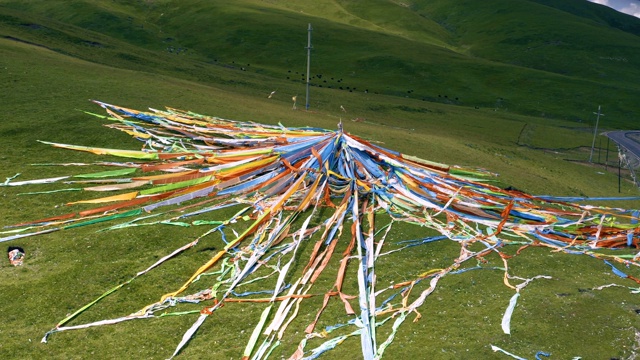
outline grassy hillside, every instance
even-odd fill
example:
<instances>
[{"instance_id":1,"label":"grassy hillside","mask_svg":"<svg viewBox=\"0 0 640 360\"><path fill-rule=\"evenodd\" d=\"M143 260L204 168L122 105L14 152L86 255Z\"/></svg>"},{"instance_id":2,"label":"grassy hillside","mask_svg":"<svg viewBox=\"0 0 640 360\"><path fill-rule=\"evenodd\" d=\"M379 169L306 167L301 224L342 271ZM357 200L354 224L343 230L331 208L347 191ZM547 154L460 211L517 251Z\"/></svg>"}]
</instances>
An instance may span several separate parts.
<instances>
[{"instance_id":1,"label":"grassy hillside","mask_svg":"<svg viewBox=\"0 0 640 360\"><path fill-rule=\"evenodd\" d=\"M342 119L345 130L405 153L440 162L483 168L499 174L495 183L532 193L573 196L638 196L638 189L625 177L618 187L615 147L598 136L595 166L579 164L588 159L597 105L603 105L602 128L633 128L638 111L638 41L632 30L636 21L589 3L574 1L570 9L535 1L434 1L394 2L316 1L310 4L274 1L234 1L233 5L208 1L0 1L0 137L3 141L0 162L4 179L22 172L20 180L67 174L78 169L31 164L97 161L93 156L51 148L35 141L42 140L93 146L140 148L140 144L122 133L102 127L104 122L83 112L101 112L88 98L134 108L169 106L232 119L333 129ZM634 286L597 260L534 249L508 263L518 276L552 275L553 280L534 282L522 295L512 321L513 335L503 335L499 322L513 292L502 284L502 271L471 272L443 281L421 312L424 318L414 324L406 323L386 355L391 358L410 358L426 352L433 359L504 357L491 351L490 343L531 359L537 351L551 352L554 358L627 358L637 351L634 329L640 329L637 295L620 286L599 291L592 288L611 283ZM194 320L191 316L167 317L54 335L46 345L38 343L42 335L64 317L180 245L197 237L204 230L155 227L109 232L93 227L12 242L27 249L26 265L17 269L0 260L0 315L0 358L167 358ZM207 248L174 260L142 281L133 283L80 320L84 322L128 314L177 286L211 255ZM230 306L208 321L184 352L182 358L238 358L262 308ZM3 225L68 212L63 203L84 196L77 193L21 194L48 188L0 188L0 213ZM408 277L456 257L458 248L442 244L392 258L381 268ZM313 23L313 42L311 111L292 110L291 95L303 99L307 24ZM350 340L325 358L360 357L359 342ZM292 335L283 346L282 356L290 354L300 338ZM299 321L304 324L319 305L311 302ZM402 229L404 237L425 236L419 229ZM640 202L611 202L607 205L637 208ZM333 309L328 313L340 321L345 312ZM489 264L501 266L501 259L488 257ZM639 278L638 269L624 269Z\"/></svg>"},{"instance_id":2,"label":"grassy hillside","mask_svg":"<svg viewBox=\"0 0 640 360\"><path fill-rule=\"evenodd\" d=\"M582 13L531 1L432 1L359 3L350 1L316 2L311 6L287 2L239 1L232 3L193 1L171 1L127 2L73 1L62 7L53 2L3 1L4 33L26 41L59 45L74 56L139 70L143 67L207 83L220 82L220 67L270 76L274 87L290 87L303 81L307 23L313 23L313 85L358 92L363 91L468 107L497 108L523 114L584 121L598 103L608 109L612 127L623 127L636 110L633 104L638 95L635 84L639 77L637 36L633 31L633 21L608 9L583 2L569 9L585 9ZM626 26L611 27L614 22Z\"/></svg>"}]
</instances>

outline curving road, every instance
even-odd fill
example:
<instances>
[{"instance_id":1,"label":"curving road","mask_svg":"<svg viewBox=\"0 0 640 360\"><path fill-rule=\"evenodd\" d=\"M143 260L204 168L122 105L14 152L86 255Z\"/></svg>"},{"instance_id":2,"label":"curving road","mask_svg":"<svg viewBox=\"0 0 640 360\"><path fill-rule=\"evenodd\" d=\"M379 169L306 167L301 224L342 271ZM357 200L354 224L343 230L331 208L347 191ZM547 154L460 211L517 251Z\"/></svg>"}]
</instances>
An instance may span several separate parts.
<instances>
[{"instance_id":1,"label":"curving road","mask_svg":"<svg viewBox=\"0 0 640 360\"><path fill-rule=\"evenodd\" d=\"M640 158L640 142L638 142L640 139L640 130L634 131L612 131L604 133L605 137L606 136L628 151L632 153L635 157Z\"/></svg>"}]
</instances>

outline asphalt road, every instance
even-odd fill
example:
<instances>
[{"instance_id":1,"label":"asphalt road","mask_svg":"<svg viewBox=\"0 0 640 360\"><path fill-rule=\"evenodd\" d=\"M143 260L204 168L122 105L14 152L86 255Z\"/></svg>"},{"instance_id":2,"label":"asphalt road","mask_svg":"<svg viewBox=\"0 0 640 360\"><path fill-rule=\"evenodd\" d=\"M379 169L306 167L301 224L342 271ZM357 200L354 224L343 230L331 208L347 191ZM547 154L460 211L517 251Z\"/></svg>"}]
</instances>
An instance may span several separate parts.
<instances>
[{"instance_id":1,"label":"asphalt road","mask_svg":"<svg viewBox=\"0 0 640 360\"><path fill-rule=\"evenodd\" d=\"M610 131L603 134L613 141L633 154L638 158L640 158L640 143L633 138L640 139L640 131Z\"/></svg>"}]
</instances>

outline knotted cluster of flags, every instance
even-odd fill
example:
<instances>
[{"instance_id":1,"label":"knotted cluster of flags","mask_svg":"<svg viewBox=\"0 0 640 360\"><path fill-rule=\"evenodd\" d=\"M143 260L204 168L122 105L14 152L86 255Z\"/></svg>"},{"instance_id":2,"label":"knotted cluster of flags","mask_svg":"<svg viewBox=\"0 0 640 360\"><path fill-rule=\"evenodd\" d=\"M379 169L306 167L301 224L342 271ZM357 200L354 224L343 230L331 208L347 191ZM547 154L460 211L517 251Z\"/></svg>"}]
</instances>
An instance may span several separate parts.
<instances>
[{"instance_id":1,"label":"knotted cluster of flags","mask_svg":"<svg viewBox=\"0 0 640 360\"><path fill-rule=\"evenodd\" d=\"M505 310L501 329L509 334L511 317L522 288L544 274L527 280L509 274L508 257L501 250L508 246L542 246L570 254L587 255L605 262L617 274L639 284L640 280L618 269L622 267L638 268L640 255L599 251L606 248L638 248L637 211L577 204L577 199L536 196L492 186L485 180L493 175L480 170L449 166L398 153L344 131L340 123L336 131L308 127L298 128L228 120L175 109L139 111L95 101L106 111L107 126L127 133L145 143L141 150L109 149L45 142L53 146L127 160L97 162L110 170L94 173L21 181L9 177L2 186L48 186L60 183L71 187L51 191L79 190L88 192L87 199L67 204L83 209L62 215L13 225L3 232L1 242L89 225L102 224L109 230L144 225L206 226L203 235L171 251L167 255L62 320L44 336L43 343L53 333L157 316L185 303L201 305L199 310L176 313L198 316L177 346L172 357L177 355L207 318L230 302L264 303L264 309L248 339L243 359L265 359L277 348L296 316L301 304L314 296L324 299L313 320L307 324L292 359L314 359L350 337L359 337L364 359L380 359L407 317L418 311L443 277L477 268L475 261L494 252L502 257L505 284L516 292ZM182 286L130 315L71 326L79 315L122 287L214 235L219 243L209 260L197 268ZM415 251L436 241L452 241L460 246L459 256L446 267L426 268L413 279L379 284L376 264L382 257L411 248ZM341 302L350 321L318 329L318 323L331 298ZM328 290L314 286L334 256L340 258L332 286ZM424 228L424 237L404 240L392 231L402 223ZM355 277L357 291L347 294L344 285L347 277ZM307 350L307 341L313 338L323 339L318 346ZM249 284L264 291L240 291ZM377 329L390 323L382 338ZM428 286L413 291L423 280Z\"/></svg>"}]
</instances>

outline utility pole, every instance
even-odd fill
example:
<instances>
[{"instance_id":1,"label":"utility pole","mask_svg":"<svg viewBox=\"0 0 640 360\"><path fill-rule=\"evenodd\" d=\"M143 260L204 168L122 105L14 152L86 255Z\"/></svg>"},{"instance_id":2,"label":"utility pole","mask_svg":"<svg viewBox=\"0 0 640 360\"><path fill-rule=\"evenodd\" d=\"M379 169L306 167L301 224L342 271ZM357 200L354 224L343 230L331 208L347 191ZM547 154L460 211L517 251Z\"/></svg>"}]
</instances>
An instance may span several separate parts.
<instances>
[{"instance_id":1,"label":"utility pole","mask_svg":"<svg viewBox=\"0 0 640 360\"><path fill-rule=\"evenodd\" d=\"M598 159L598 163L602 162L601 161L600 158L601 160L601 148L602 138L599 138L599 144Z\"/></svg>"},{"instance_id":2,"label":"utility pole","mask_svg":"<svg viewBox=\"0 0 640 360\"><path fill-rule=\"evenodd\" d=\"M622 192L621 191L621 168L622 160L619 156L618 176L618 193Z\"/></svg>"},{"instance_id":3,"label":"utility pole","mask_svg":"<svg viewBox=\"0 0 640 360\"><path fill-rule=\"evenodd\" d=\"M596 126L595 124L594 135L591 150L589 159L589 163L593 162L592 161L593 153L595 145L595 141L597 134L598 125L599 121L599 118L601 115L604 116L604 114L601 114L601 107L599 104L597 115Z\"/></svg>"},{"instance_id":4,"label":"utility pole","mask_svg":"<svg viewBox=\"0 0 640 360\"><path fill-rule=\"evenodd\" d=\"M608 169L608 165L609 151L610 139L607 135L607 149L605 163L605 171L609 170Z\"/></svg>"},{"instance_id":5,"label":"utility pole","mask_svg":"<svg viewBox=\"0 0 640 360\"><path fill-rule=\"evenodd\" d=\"M308 26L308 44L306 48L307 50L307 63L306 84L306 99L305 106L306 110L309 110L310 105L309 100L309 96L310 76L310 72L311 52L312 48L311 43L311 33L313 29L312 28L311 23L309 23Z\"/></svg>"}]
</instances>

